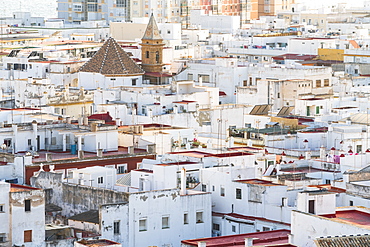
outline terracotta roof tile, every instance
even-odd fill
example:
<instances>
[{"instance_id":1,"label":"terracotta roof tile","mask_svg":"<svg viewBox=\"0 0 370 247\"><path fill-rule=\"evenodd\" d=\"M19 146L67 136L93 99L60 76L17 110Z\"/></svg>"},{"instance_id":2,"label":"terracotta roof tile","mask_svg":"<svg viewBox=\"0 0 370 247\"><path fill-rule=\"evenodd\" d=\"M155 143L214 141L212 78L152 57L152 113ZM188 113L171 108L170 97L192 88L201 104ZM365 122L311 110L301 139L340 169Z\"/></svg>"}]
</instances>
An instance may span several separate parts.
<instances>
[{"instance_id":1,"label":"terracotta roof tile","mask_svg":"<svg viewBox=\"0 0 370 247\"><path fill-rule=\"evenodd\" d=\"M124 75L143 74L144 72L128 55L121 47L113 38L109 38L93 57L80 68L79 72L86 72L99 73L105 75Z\"/></svg>"},{"instance_id":2,"label":"terracotta roof tile","mask_svg":"<svg viewBox=\"0 0 370 247\"><path fill-rule=\"evenodd\" d=\"M317 247L366 247L370 246L370 236L368 235L358 235L356 236L340 236L330 237L320 238L315 240L316 244Z\"/></svg>"}]
</instances>

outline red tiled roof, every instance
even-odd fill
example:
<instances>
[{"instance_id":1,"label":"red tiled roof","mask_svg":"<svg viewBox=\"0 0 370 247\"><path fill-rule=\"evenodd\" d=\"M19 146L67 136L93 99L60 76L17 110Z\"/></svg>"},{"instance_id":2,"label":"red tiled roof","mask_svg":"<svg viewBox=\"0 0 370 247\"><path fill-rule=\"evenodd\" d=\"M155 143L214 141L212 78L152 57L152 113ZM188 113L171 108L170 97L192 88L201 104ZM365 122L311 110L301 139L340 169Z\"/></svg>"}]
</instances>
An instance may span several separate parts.
<instances>
[{"instance_id":1,"label":"red tiled roof","mask_svg":"<svg viewBox=\"0 0 370 247\"><path fill-rule=\"evenodd\" d=\"M175 101L172 103L182 104L186 104L198 102L196 101L183 100L181 101Z\"/></svg>"},{"instance_id":2,"label":"red tiled roof","mask_svg":"<svg viewBox=\"0 0 370 247\"><path fill-rule=\"evenodd\" d=\"M41 190L40 188L36 188L28 186L16 184L11 184L11 192L19 192L24 191L37 190Z\"/></svg>"},{"instance_id":3,"label":"red tiled roof","mask_svg":"<svg viewBox=\"0 0 370 247\"><path fill-rule=\"evenodd\" d=\"M80 69L81 72L86 72L99 73L105 75L124 75L143 74L144 72L128 55L122 48L113 38L109 38L104 44L89 61L84 64Z\"/></svg>"},{"instance_id":4,"label":"red tiled roof","mask_svg":"<svg viewBox=\"0 0 370 247\"><path fill-rule=\"evenodd\" d=\"M329 218L339 220L343 222L350 223L356 225L360 225L370 227L370 214L359 210L353 209L355 210L342 210L338 211L337 210L335 214L323 215L318 215L322 217Z\"/></svg>"},{"instance_id":5,"label":"red tiled roof","mask_svg":"<svg viewBox=\"0 0 370 247\"><path fill-rule=\"evenodd\" d=\"M294 60L303 60L301 61L311 60L317 57L317 55L310 55L294 54L285 54L278 56L274 56L273 59L276 60L287 60L285 59Z\"/></svg>"},{"instance_id":6,"label":"red tiled roof","mask_svg":"<svg viewBox=\"0 0 370 247\"><path fill-rule=\"evenodd\" d=\"M94 114L88 117L89 121L90 119L93 120L104 120L106 124L107 123L114 121L112 120L114 119L110 116L109 112L105 113L99 114Z\"/></svg>"},{"instance_id":7,"label":"red tiled roof","mask_svg":"<svg viewBox=\"0 0 370 247\"><path fill-rule=\"evenodd\" d=\"M206 242L206 247L216 247L235 246L245 246L245 238L253 238L253 245L260 246L296 246L288 244L288 234L290 234L290 230L275 230L273 231L269 231L252 233L233 235L217 237L186 240L181 241L181 243L192 246L198 246L198 242Z\"/></svg>"}]
</instances>

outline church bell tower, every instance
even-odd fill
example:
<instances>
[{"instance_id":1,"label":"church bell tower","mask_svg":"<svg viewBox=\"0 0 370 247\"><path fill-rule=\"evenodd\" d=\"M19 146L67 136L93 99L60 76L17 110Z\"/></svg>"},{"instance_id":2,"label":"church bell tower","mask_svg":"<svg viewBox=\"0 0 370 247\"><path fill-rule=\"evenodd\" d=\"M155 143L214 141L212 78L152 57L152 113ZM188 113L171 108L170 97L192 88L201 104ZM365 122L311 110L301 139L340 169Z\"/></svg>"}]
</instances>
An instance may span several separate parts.
<instances>
[{"instance_id":1,"label":"church bell tower","mask_svg":"<svg viewBox=\"0 0 370 247\"><path fill-rule=\"evenodd\" d=\"M142 62L142 69L146 72L154 72L161 73L163 65L162 59L163 55L163 47L164 45L162 36L161 36L156 22L152 13L150 19L142 40L141 46L142 52L141 58Z\"/></svg>"}]
</instances>

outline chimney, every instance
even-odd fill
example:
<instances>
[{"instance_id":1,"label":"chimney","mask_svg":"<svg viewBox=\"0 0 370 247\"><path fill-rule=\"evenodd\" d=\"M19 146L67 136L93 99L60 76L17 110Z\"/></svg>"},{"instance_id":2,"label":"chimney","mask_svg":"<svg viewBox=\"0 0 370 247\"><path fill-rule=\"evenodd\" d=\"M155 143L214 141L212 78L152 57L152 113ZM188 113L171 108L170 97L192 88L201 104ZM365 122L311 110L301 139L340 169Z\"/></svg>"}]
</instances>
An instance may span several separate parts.
<instances>
[{"instance_id":1,"label":"chimney","mask_svg":"<svg viewBox=\"0 0 370 247\"><path fill-rule=\"evenodd\" d=\"M103 151L100 147L98 150L97 148L97 157L103 157Z\"/></svg>"},{"instance_id":2,"label":"chimney","mask_svg":"<svg viewBox=\"0 0 370 247\"><path fill-rule=\"evenodd\" d=\"M186 185L186 170L187 169L183 168L181 170L180 191L180 195L185 195L187 194ZM199 247L199 242L198 245Z\"/></svg>"},{"instance_id":3,"label":"chimney","mask_svg":"<svg viewBox=\"0 0 370 247\"><path fill-rule=\"evenodd\" d=\"M82 150L78 150L78 158L80 159L84 159L84 151Z\"/></svg>"},{"instance_id":4,"label":"chimney","mask_svg":"<svg viewBox=\"0 0 370 247\"><path fill-rule=\"evenodd\" d=\"M130 154L134 154L134 146L129 146L128 149L128 153Z\"/></svg>"},{"instance_id":5,"label":"chimney","mask_svg":"<svg viewBox=\"0 0 370 247\"><path fill-rule=\"evenodd\" d=\"M199 76L198 80L199 82L199 86L203 86L202 83L202 76Z\"/></svg>"},{"instance_id":6,"label":"chimney","mask_svg":"<svg viewBox=\"0 0 370 247\"><path fill-rule=\"evenodd\" d=\"M253 239L255 238L245 238L245 247L252 247L253 245Z\"/></svg>"},{"instance_id":7,"label":"chimney","mask_svg":"<svg viewBox=\"0 0 370 247\"><path fill-rule=\"evenodd\" d=\"M288 198L287 197L283 197L282 200L282 206L288 206Z\"/></svg>"},{"instance_id":8,"label":"chimney","mask_svg":"<svg viewBox=\"0 0 370 247\"><path fill-rule=\"evenodd\" d=\"M89 118L85 117L83 119L83 125L87 126L88 124L88 119Z\"/></svg>"},{"instance_id":9,"label":"chimney","mask_svg":"<svg viewBox=\"0 0 370 247\"><path fill-rule=\"evenodd\" d=\"M90 130L91 128L91 132L97 132L98 128L98 124L93 122L92 124L91 122Z\"/></svg>"},{"instance_id":10,"label":"chimney","mask_svg":"<svg viewBox=\"0 0 370 247\"><path fill-rule=\"evenodd\" d=\"M37 126L37 121L35 120L33 120L32 123L33 134L32 145L34 151L38 151L37 148L37 144L36 142L38 133Z\"/></svg>"},{"instance_id":11,"label":"chimney","mask_svg":"<svg viewBox=\"0 0 370 247\"><path fill-rule=\"evenodd\" d=\"M54 172L55 166L56 165L49 165L49 168L50 172Z\"/></svg>"},{"instance_id":12,"label":"chimney","mask_svg":"<svg viewBox=\"0 0 370 247\"><path fill-rule=\"evenodd\" d=\"M352 121L351 123L351 118L349 116L346 121L347 126L348 125L351 125Z\"/></svg>"},{"instance_id":13,"label":"chimney","mask_svg":"<svg viewBox=\"0 0 370 247\"><path fill-rule=\"evenodd\" d=\"M305 158L306 160L310 160L311 158L311 151L306 151L305 154Z\"/></svg>"},{"instance_id":14,"label":"chimney","mask_svg":"<svg viewBox=\"0 0 370 247\"><path fill-rule=\"evenodd\" d=\"M47 162L51 162L52 160L52 154L50 153L46 153L45 156L46 156L46 160Z\"/></svg>"},{"instance_id":15,"label":"chimney","mask_svg":"<svg viewBox=\"0 0 370 247\"><path fill-rule=\"evenodd\" d=\"M321 146L320 149L320 160L325 160L326 154L325 155L326 151L326 150L324 146Z\"/></svg>"},{"instance_id":16,"label":"chimney","mask_svg":"<svg viewBox=\"0 0 370 247\"><path fill-rule=\"evenodd\" d=\"M176 104L173 108L173 112L174 114L178 114L178 107Z\"/></svg>"},{"instance_id":17,"label":"chimney","mask_svg":"<svg viewBox=\"0 0 370 247\"><path fill-rule=\"evenodd\" d=\"M71 117L66 117L66 122L67 124L71 124Z\"/></svg>"},{"instance_id":18,"label":"chimney","mask_svg":"<svg viewBox=\"0 0 370 247\"><path fill-rule=\"evenodd\" d=\"M198 247L206 247L206 242L202 241L200 242L198 242Z\"/></svg>"},{"instance_id":19,"label":"chimney","mask_svg":"<svg viewBox=\"0 0 370 247\"><path fill-rule=\"evenodd\" d=\"M118 118L114 121L116 121L116 125L119 126L121 126L121 122L120 118Z\"/></svg>"}]
</instances>

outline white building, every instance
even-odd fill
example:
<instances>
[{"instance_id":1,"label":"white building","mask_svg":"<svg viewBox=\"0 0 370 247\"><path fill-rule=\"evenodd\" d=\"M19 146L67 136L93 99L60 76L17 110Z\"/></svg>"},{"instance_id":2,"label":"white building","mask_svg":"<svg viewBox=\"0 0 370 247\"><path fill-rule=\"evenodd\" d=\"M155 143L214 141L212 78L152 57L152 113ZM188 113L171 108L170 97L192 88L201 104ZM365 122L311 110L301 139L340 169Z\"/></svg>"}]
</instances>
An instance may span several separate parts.
<instances>
[{"instance_id":1,"label":"white building","mask_svg":"<svg viewBox=\"0 0 370 247\"><path fill-rule=\"evenodd\" d=\"M109 38L94 56L79 69L79 87L83 87L89 89L103 88L104 89L121 86L142 86L142 76L144 72L128 55L117 43L113 38Z\"/></svg>"},{"instance_id":2,"label":"white building","mask_svg":"<svg viewBox=\"0 0 370 247\"><path fill-rule=\"evenodd\" d=\"M128 203L102 205L100 213L101 217L102 237L110 239L121 243L125 246L149 246L153 245L160 246L165 245L180 246L180 241L191 236L195 237L206 236L211 236L211 197L209 193L202 192L186 189L186 170L182 168L180 181L181 189L177 189L178 184L177 171L176 166L161 164L159 165L153 165L153 170L139 169L131 172L131 178L130 187L135 188L140 192L130 192L128 198Z\"/></svg>"},{"instance_id":3,"label":"white building","mask_svg":"<svg viewBox=\"0 0 370 247\"><path fill-rule=\"evenodd\" d=\"M292 227L291 243L300 246L313 246L315 239L320 237L364 234L368 234L370 229L369 227L370 217L369 208L359 207L336 208L335 201L335 194L325 191L315 190L299 193L297 200L297 210L292 211L292 219L291 223Z\"/></svg>"},{"instance_id":4,"label":"white building","mask_svg":"<svg viewBox=\"0 0 370 247\"><path fill-rule=\"evenodd\" d=\"M44 191L41 189L31 187L0 182L0 221L2 222L0 225L0 246L12 246L16 245L20 246L22 245L27 247L36 246L44 246L45 236L45 200Z\"/></svg>"},{"instance_id":5,"label":"white building","mask_svg":"<svg viewBox=\"0 0 370 247\"><path fill-rule=\"evenodd\" d=\"M113 189L115 184L117 180L117 171L115 168L103 167L99 166L95 166L93 167L89 167L76 170L72 170L72 178L69 178L68 182L81 185L85 185L89 186L102 188Z\"/></svg>"}]
</instances>

